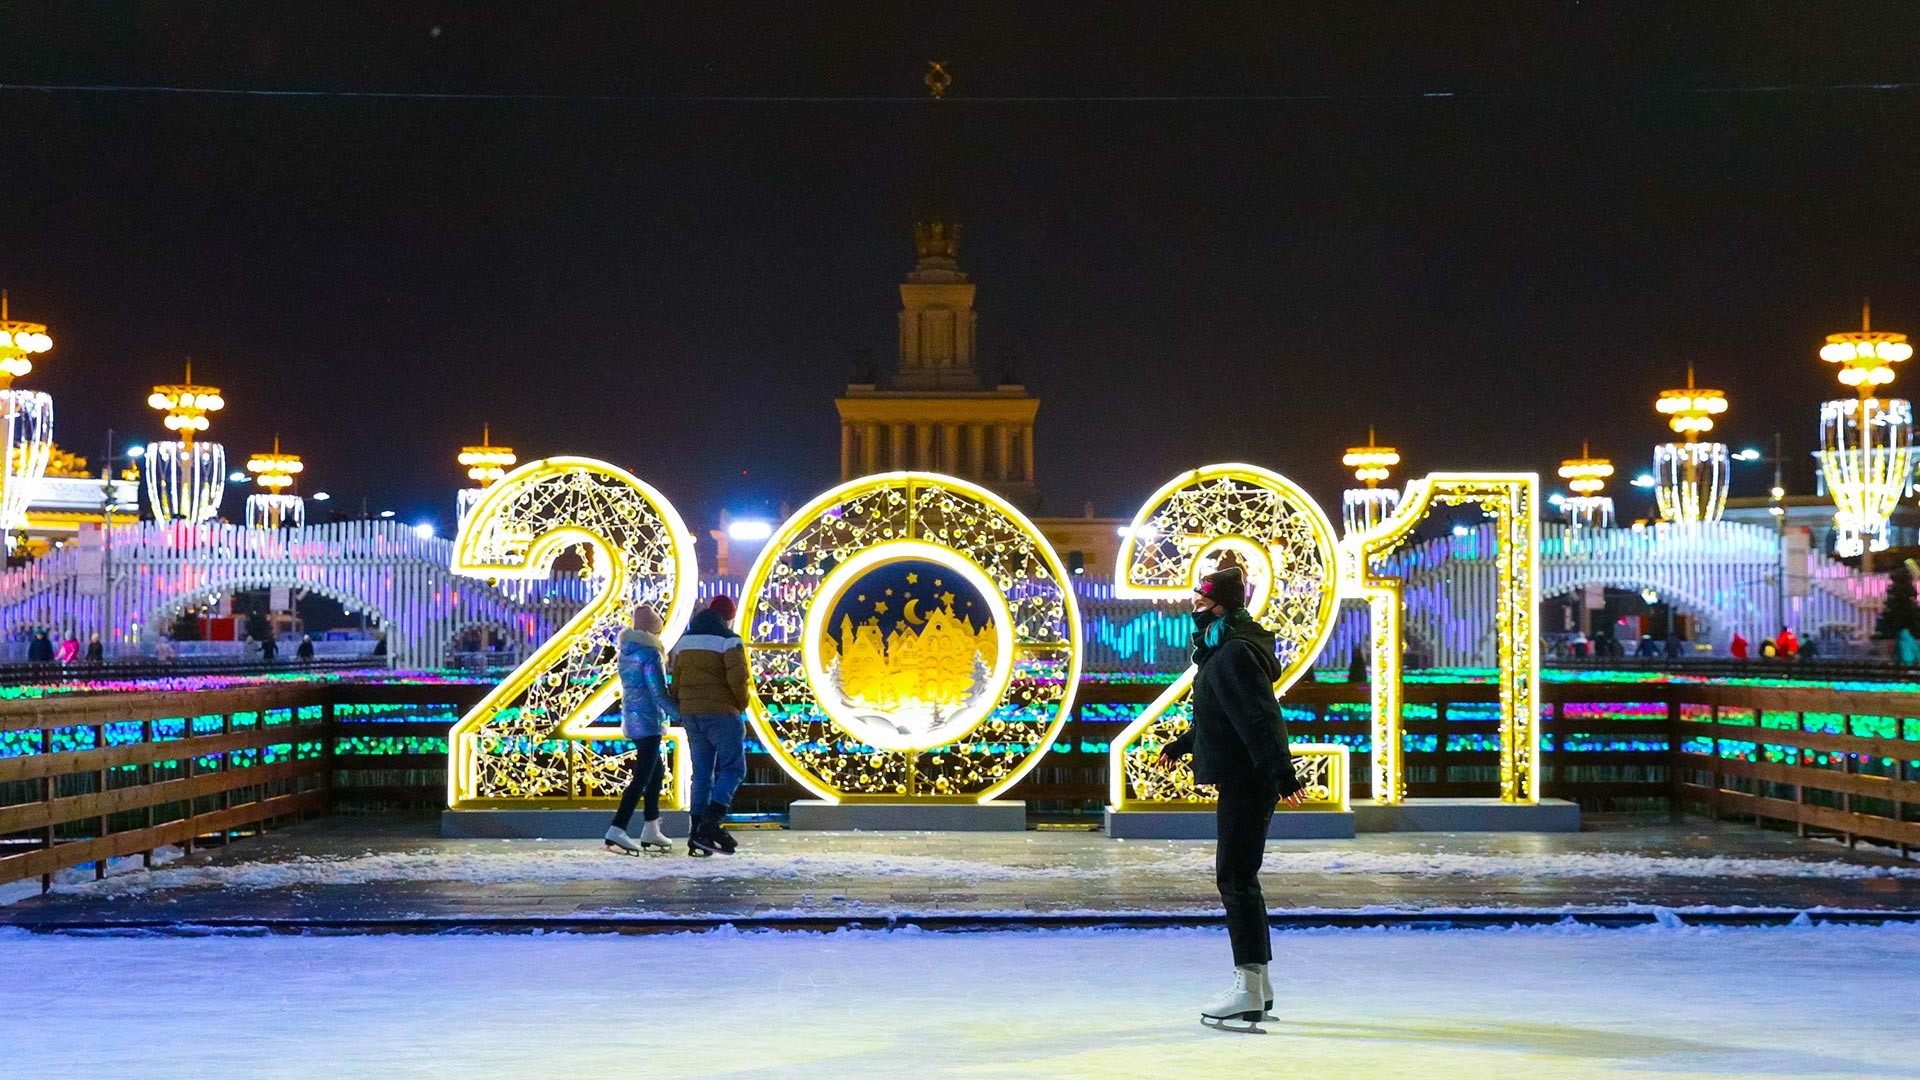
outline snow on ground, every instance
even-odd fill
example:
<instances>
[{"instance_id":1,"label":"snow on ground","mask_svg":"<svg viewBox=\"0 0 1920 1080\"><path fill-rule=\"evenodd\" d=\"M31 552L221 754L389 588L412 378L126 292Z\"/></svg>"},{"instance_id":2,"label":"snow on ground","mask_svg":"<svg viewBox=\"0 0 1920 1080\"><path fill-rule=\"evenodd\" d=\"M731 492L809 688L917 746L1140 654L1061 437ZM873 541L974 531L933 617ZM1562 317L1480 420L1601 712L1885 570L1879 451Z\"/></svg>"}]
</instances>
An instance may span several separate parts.
<instances>
[{"instance_id":1,"label":"snow on ground","mask_svg":"<svg viewBox=\"0 0 1920 1080\"><path fill-rule=\"evenodd\" d=\"M1663 1077L1920 1077L1912 1049L1913 1003L1920 994L1920 928L1598 929L1556 927L1526 930L1310 931L1276 934L1282 1019L1260 1036L1213 1033L1197 1024L1197 1003L1225 984L1224 935L1205 931L615 935L156 938L44 936L0 929L0 1004L9 1074L138 1077L590 1078L799 1077L1029 1078L1194 1077Z\"/></svg>"},{"instance_id":2,"label":"snow on ground","mask_svg":"<svg viewBox=\"0 0 1920 1080\"><path fill-rule=\"evenodd\" d=\"M54 891L79 895L120 896L167 888L214 887L253 889L402 882L508 883L682 879L754 881L860 879L984 882L1049 881L1095 885L1123 880L1148 863L1155 872L1211 880L1212 843L1116 844L1110 860L1049 861L1045 850L997 861L873 851L755 851L751 834L746 852L733 858L696 860L679 857L618 858L605 854L597 842L500 841L496 847L437 848L335 857L300 856L280 861L246 861L168 867L149 874L116 874L95 882L89 869L68 873ZM1421 877L1644 880L1660 877L1719 879L1769 877L1819 879L1920 878L1920 866L1885 866L1830 860L1669 856L1608 852L1492 854L1440 851L1370 851L1333 850L1268 851L1265 875L1415 875ZM37 883L0 895L0 905L38 892Z\"/></svg>"}]
</instances>

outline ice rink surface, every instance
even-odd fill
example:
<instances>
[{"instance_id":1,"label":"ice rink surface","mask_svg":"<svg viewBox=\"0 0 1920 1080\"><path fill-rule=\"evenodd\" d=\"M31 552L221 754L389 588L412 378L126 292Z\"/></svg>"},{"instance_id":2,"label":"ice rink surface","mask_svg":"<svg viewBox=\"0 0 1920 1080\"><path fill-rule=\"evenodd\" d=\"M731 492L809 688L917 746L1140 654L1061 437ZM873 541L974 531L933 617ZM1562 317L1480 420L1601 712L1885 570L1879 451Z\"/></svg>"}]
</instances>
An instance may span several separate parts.
<instances>
[{"instance_id":1,"label":"ice rink surface","mask_svg":"<svg viewBox=\"0 0 1920 1080\"><path fill-rule=\"evenodd\" d=\"M568 1078L839 1077L1371 1077L1920 1077L1913 1036L1920 991L1920 927L1716 929L1658 926L1626 930L1585 929L1301 931L1276 934L1276 972L1288 982L1265 1035L1220 1034L1197 1024L1197 1004L1229 981L1224 935L1217 931L717 933L649 936L43 937L0 928L0 1009L11 1076L162 1077L564 1077Z\"/></svg>"}]
</instances>

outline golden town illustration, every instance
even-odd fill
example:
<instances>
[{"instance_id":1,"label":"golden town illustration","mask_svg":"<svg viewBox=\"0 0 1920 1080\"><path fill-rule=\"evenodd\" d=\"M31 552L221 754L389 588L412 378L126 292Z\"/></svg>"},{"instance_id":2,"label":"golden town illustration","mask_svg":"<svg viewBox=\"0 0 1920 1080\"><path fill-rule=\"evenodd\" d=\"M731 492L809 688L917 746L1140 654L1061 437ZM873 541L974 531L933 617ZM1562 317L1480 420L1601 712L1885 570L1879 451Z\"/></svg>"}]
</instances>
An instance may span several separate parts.
<instances>
[{"instance_id":1,"label":"golden town illustration","mask_svg":"<svg viewBox=\"0 0 1920 1080\"><path fill-rule=\"evenodd\" d=\"M885 746L907 741L928 748L965 735L992 706L994 674L999 659L997 637L984 602L977 603L971 588L927 562L880 567L847 590L824 627L820 653L840 719L853 735Z\"/></svg>"}]
</instances>

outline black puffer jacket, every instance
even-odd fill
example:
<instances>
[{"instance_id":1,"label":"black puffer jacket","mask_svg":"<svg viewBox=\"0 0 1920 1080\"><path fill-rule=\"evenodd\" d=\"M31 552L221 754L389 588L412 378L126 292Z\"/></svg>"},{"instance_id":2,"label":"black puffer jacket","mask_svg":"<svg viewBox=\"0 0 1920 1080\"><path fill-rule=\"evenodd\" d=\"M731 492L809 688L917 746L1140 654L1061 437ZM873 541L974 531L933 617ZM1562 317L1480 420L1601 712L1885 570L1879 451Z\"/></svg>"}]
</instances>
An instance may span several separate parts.
<instances>
[{"instance_id":1,"label":"black puffer jacket","mask_svg":"<svg viewBox=\"0 0 1920 1080\"><path fill-rule=\"evenodd\" d=\"M1242 784L1264 780L1282 797L1302 788L1294 772L1285 726L1272 689L1283 670L1275 654L1274 636L1242 608L1223 616L1226 623L1219 644L1209 649L1204 643L1205 625L1193 635L1193 661L1198 667L1191 693L1193 722L1188 731L1168 745L1174 755L1192 754L1195 780L1208 784Z\"/></svg>"}]
</instances>

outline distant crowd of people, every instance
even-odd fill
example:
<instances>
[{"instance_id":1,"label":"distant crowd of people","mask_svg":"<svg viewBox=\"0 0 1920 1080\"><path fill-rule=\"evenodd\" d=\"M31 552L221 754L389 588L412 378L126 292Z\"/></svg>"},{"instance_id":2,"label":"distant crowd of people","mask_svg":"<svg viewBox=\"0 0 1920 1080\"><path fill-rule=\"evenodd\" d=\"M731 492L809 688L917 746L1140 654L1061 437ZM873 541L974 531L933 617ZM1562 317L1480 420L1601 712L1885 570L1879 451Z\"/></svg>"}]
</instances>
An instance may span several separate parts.
<instances>
[{"instance_id":1,"label":"distant crowd of people","mask_svg":"<svg viewBox=\"0 0 1920 1080\"><path fill-rule=\"evenodd\" d=\"M44 628L31 630L26 652L26 662L35 665L100 665L106 662L104 643L99 633L91 633L84 648L71 630L56 640L52 632ZM279 662L280 644L271 634L243 640L243 650L247 659L270 663ZM154 646L153 659L162 664L173 662L179 654L176 644L170 636L161 634ZM315 659L316 650L311 636L303 634L294 652L297 662L306 663ZM376 647L376 655L384 653L384 639Z\"/></svg>"}]
</instances>

